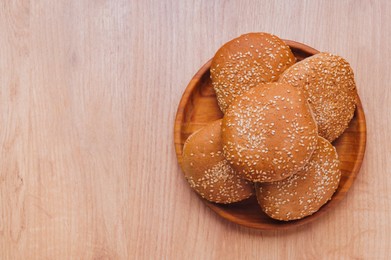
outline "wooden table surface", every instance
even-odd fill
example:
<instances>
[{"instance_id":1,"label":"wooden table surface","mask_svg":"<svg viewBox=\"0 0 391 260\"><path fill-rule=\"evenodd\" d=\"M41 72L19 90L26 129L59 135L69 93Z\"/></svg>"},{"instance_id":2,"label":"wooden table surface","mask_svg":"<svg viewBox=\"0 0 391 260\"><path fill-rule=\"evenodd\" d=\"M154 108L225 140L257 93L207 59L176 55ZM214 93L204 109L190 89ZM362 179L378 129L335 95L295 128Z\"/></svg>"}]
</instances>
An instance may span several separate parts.
<instances>
[{"instance_id":1,"label":"wooden table surface","mask_svg":"<svg viewBox=\"0 0 391 260\"><path fill-rule=\"evenodd\" d=\"M391 1L379 1L209 1L76 0L72 1L28 0L1 0L0 5L0 259L391 259L391 108ZM317 49L343 55L354 68L359 93L366 113L368 130L367 149L362 169L352 189L338 207L314 223L289 231L262 232L241 227L223 220L206 207L188 186L177 164L173 142L173 126L177 105L188 82L201 65L205 63L223 43L243 33L253 31L271 32L283 38L303 42Z\"/></svg>"}]
</instances>

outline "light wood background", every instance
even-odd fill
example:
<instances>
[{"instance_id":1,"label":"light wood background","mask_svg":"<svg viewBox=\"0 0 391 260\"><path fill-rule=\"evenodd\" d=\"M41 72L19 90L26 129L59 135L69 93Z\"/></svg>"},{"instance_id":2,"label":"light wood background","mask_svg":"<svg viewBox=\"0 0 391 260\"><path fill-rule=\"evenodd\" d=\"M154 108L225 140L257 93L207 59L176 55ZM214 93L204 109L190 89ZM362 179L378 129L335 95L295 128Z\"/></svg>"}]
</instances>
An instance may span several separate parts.
<instances>
[{"instance_id":1,"label":"light wood background","mask_svg":"<svg viewBox=\"0 0 391 260\"><path fill-rule=\"evenodd\" d=\"M0 259L391 259L391 90L391 1L342 1L338 0L310 1L196 1L76 0L72 1L30 0L1 0L0 5ZM201 65L211 58L219 46L234 37L250 31L267 31L284 38L302 42L322 51L329 51L344 56L352 65L367 118L368 144L363 167L353 187L340 205L317 222L290 231L262 232L241 227L221 219L207 208L189 188L177 164L173 144L173 126L176 109L182 93L188 82Z\"/></svg>"}]
</instances>

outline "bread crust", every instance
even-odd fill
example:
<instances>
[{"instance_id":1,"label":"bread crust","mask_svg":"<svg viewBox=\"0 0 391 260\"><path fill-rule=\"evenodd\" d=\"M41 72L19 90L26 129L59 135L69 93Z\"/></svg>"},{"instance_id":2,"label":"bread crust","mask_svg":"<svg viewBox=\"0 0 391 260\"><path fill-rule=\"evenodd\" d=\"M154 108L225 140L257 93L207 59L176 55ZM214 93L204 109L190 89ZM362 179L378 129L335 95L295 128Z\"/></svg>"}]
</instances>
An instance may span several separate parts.
<instances>
[{"instance_id":1,"label":"bread crust","mask_svg":"<svg viewBox=\"0 0 391 260\"><path fill-rule=\"evenodd\" d=\"M222 121L221 119L209 124L191 135L184 144L182 167L186 178L193 189L204 198L213 202L226 204L240 201L249 197L254 193L253 184L250 182L241 178L233 169L224 157L222 153L221 130L221 125Z\"/></svg>"},{"instance_id":2,"label":"bread crust","mask_svg":"<svg viewBox=\"0 0 391 260\"><path fill-rule=\"evenodd\" d=\"M319 135L325 138L331 142L340 136L346 129L349 123L353 117L357 101L357 91L353 71L348 62L340 56L324 52L312 56L297 63L286 70L279 78L278 82L288 83L292 85L306 90L308 94L308 99L318 125Z\"/></svg>"},{"instance_id":3,"label":"bread crust","mask_svg":"<svg viewBox=\"0 0 391 260\"><path fill-rule=\"evenodd\" d=\"M235 100L226 112L223 119L222 128L223 151L226 158L231 164L234 169L246 179L255 182L269 182L284 179L302 169L309 159L317 144L317 127L303 91L288 84L278 83L265 83L253 88Z\"/></svg>"},{"instance_id":4,"label":"bread crust","mask_svg":"<svg viewBox=\"0 0 391 260\"><path fill-rule=\"evenodd\" d=\"M302 170L286 179L280 181L268 183L260 183L256 184L256 191L258 202L265 213L275 219L287 221L299 219L313 214L330 199L338 187L341 176L338 157L336 150L327 139L319 137L317 147L312 156L309 162Z\"/></svg>"},{"instance_id":5,"label":"bread crust","mask_svg":"<svg viewBox=\"0 0 391 260\"><path fill-rule=\"evenodd\" d=\"M215 90L219 106L223 113L236 97L242 94L261 83L276 81L279 75L290 66L294 64L296 60L288 45L276 36L268 33L248 33L234 39L223 45L216 53L212 61L210 72L213 86Z\"/></svg>"}]
</instances>

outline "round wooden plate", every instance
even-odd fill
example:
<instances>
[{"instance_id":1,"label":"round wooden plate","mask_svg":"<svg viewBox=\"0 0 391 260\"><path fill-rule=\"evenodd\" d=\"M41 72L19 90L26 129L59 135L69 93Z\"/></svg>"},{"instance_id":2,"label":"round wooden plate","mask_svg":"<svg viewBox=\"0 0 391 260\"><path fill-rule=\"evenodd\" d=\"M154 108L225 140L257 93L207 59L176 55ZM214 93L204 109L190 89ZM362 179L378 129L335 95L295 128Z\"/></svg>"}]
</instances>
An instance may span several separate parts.
<instances>
[{"instance_id":1,"label":"round wooden plate","mask_svg":"<svg viewBox=\"0 0 391 260\"><path fill-rule=\"evenodd\" d=\"M333 144L336 148L341 162L340 166L342 174L341 180L337 190L330 201L314 214L300 220L286 222L274 220L263 213L257 203L255 196L241 202L225 205L208 202L200 197L208 207L224 218L235 223L248 227L264 230L269 230L284 229L290 227L299 226L311 222L318 218L326 212L336 206L338 202L342 200L353 183L361 167L366 145L366 124L364 112L359 98L354 117L350 123L349 128ZM222 118L223 115L218 106L215 94L211 84L209 68L210 70L211 59L197 72L188 85L181 99L177 112L174 129L174 139L177 158L180 165L182 161L182 151L185 140L195 131L204 126L209 122ZM294 41L284 40L291 48L298 61L318 53L318 51L306 45Z\"/></svg>"}]
</instances>

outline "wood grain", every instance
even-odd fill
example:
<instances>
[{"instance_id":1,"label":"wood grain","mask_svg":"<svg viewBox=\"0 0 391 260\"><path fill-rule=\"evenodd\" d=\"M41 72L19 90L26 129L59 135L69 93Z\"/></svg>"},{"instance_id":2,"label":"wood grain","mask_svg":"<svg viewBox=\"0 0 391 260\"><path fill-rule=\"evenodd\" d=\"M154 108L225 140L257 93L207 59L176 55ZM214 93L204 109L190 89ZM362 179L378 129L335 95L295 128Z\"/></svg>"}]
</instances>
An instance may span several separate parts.
<instances>
[{"instance_id":1,"label":"wood grain","mask_svg":"<svg viewBox=\"0 0 391 260\"><path fill-rule=\"evenodd\" d=\"M366 146L366 125L365 116L360 99L358 97L358 102L354 116L345 132L336 140L333 143L337 150L340 162L341 180L338 187L331 200L316 213L301 220L285 222L273 220L261 211L254 195L247 200L227 205L213 203L201 198L205 204L222 217L234 223L248 227L263 230L275 230L296 227L312 222L325 214L328 211L335 208L338 204L345 196L359 173L362 164ZM182 164L183 147L185 142L190 135L207 124L223 117L217 103L217 99L214 91L210 77L210 68L212 60L205 63L190 81L184 92L181 100L178 106L174 127L174 142L177 159L179 164ZM316 49L298 42L288 40L284 40L289 46L295 56L297 61L300 61L315 54L320 53Z\"/></svg>"},{"instance_id":2,"label":"wood grain","mask_svg":"<svg viewBox=\"0 0 391 260\"><path fill-rule=\"evenodd\" d=\"M70 1L28 0L2 0L0 4L0 259L390 259L391 207L391 113L389 107L391 96L389 85L391 81L391 2L386 0L254 1L225 1L89 0ZM284 38L302 42L319 50L333 52L346 58L354 69L359 92L366 116L368 132L366 153L361 171L348 194L335 209L313 223L286 231L259 232L233 224L214 214L187 186L176 160L172 128L177 107L185 87L194 74L225 41L250 31L267 31Z\"/></svg>"}]
</instances>

